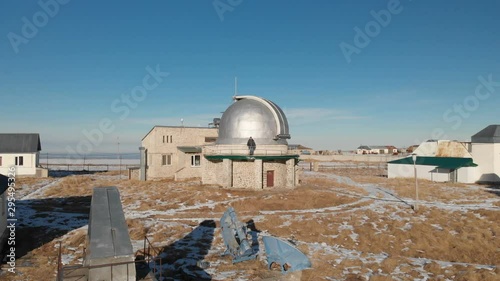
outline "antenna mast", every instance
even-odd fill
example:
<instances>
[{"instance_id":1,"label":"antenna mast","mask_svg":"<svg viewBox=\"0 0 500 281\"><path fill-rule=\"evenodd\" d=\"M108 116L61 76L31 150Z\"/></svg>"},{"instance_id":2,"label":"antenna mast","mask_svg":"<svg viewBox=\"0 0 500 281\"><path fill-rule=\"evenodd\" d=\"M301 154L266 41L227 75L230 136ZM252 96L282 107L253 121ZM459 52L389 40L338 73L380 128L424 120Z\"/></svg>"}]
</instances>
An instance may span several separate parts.
<instances>
[{"instance_id":1,"label":"antenna mast","mask_svg":"<svg viewBox=\"0 0 500 281\"><path fill-rule=\"evenodd\" d=\"M237 96L237 77L235 77L235 83L234 96Z\"/></svg>"}]
</instances>

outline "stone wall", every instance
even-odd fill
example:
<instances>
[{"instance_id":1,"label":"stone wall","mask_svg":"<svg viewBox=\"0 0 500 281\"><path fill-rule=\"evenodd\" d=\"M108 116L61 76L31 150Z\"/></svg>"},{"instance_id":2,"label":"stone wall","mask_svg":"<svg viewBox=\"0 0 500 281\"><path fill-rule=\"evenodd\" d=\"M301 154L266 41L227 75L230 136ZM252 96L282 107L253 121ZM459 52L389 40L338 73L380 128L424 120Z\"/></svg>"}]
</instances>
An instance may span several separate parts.
<instances>
[{"instance_id":1,"label":"stone wall","mask_svg":"<svg viewBox=\"0 0 500 281\"><path fill-rule=\"evenodd\" d=\"M210 161L208 160L204 157L202 157L202 162L201 164L203 168L202 169L202 183L205 184L217 184L222 185L220 181L218 181L219 176L222 168L222 161Z\"/></svg>"},{"instance_id":2,"label":"stone wall","mask_svg":"<svg viewBox=\"0 0 500 281\"><path fill-rule=\"evenodd\" d=\"M274 172L274 187L285 187L286 185L286 164L283 162L264 162L263 167L263 187L266 188L267 186L267 171L273 170Z\"/></svg>"},{"instance_id":3,"label":"stone wall","mask_svg":"<svg viewBox=\"0 0 500 281\"><path fill-rule=\"evenodd\" d=\"M128 169L128 178L131 179L136 180L140 180L140 168L136 167L133 167Z\"/></svg>"},{"instance_id":4,"label":"stone wall","mask_svg":"<svg viewBox=\"0 0 500 281\"><path fill-rule=\"evenodd\" d=\"M240 161L233 161L232 165L233 169L233 180L232 178L233 187L240 188L255 188L255 171L254 162Z\"/></svg>"}]
</instances>

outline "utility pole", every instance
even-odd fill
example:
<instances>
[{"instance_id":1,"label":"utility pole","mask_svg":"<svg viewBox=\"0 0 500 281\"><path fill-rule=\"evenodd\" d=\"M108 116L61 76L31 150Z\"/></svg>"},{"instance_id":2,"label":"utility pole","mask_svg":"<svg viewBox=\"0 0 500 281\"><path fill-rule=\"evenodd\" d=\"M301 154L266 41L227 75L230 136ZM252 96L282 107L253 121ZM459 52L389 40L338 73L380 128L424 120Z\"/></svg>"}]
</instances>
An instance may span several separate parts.
<instances>
[{"instance_id":1,"label":"utility pole","mask_svg":"<svg viewBox=\"0 0 500 281\"><path fill-rule=\"evenodd\" d=\"M121 179L121 162L120 147L119 137L118 135L117 140L118 153L119 167L119 179Z\"/></svg>"},{"instance_id":2,"label":"utility pole","mask_svg":"<svg viewBox=\"0 0 500 281\"><path fill-rule=\"evenodd\" d=\"M412 158L414 166L414 170L415 184L416 198L414 208L415 212L419 211L418 210L418 188L417 171L416 166L417 156L414 152L412 155Z\"/></svg>"}]
</instances>

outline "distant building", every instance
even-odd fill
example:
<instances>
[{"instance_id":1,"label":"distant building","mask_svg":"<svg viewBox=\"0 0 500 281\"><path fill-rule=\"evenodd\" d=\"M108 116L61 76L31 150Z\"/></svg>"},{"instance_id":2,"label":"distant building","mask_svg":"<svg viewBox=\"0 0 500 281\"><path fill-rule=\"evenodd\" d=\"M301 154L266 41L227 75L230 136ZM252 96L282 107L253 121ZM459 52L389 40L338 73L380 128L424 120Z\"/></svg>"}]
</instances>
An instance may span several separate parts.
<instances>
[{"instance_id":1,"label":"distant building","mask_svg":"<svg viewBox=\"0 0 500 281\"><path fill-rule=\"evenodd\" d=\"M356 151L356 154L388 154L388 153L392 154L394 152L388 147L394 147L392 146L387 146L373 145L367 146L369 145L362 145L358 147ZM397 148L396 151L397 153Z\"/></svg>"},{"instance_id":2,"label":"distant building","mask_svg":"<svg viewBox=\"0 0 500 281\"><path fill-rule=\"evenodd\" d=\"M9 167L16 166L16 175L41 176L47 176L47 170L40 167L39 163L39 159L41 148L40 135L35 133L27 134L20 133L18 134L0 134L0 173L7 175Z\"/></svg>"},{"instance_id":3,"label":"distant building","mask_svg":"<svg viewBox=\"0 0 500 281\"><path fill-rule=\"evenodd\" d=\"M408 147L405 152L409 153L413 153L415 149L416 149L420 146L418 145L412 145Z\"/></svg>"},{"instance_id":4,"label":"distant building","mask_svg":"<svg viewBox=\"0 0 500 281\"><path fill-rule=\"evenodd\" d=\"M289 144L288 147L288 152L291 154L308 155L312 155L316 152L313 149L299 144Z\"/></svg>"},{"instance_id":5,"label":"distant building","mask_svg":"<svg viewBox=\"0 0 500 281\"><path fill-rule=\"evenodd\" d=\"M464 183L487 182L500 182L500 125L490 125L471 137L471 142L464 142L444 140L429 140L421 144L413 153L417 155L416 165L417 173L417 177L434 181L443 182L460 182ZM388 178L407 177L414 177L413 161L412 156L388 162Z\"/></svg>"}]
</instances>

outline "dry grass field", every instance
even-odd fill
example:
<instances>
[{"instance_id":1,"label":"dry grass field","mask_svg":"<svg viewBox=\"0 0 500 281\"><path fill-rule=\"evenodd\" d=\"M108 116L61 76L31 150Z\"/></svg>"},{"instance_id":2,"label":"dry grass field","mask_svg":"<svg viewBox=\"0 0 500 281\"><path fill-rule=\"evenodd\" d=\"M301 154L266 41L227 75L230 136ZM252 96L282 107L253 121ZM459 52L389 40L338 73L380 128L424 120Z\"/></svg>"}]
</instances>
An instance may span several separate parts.
<instances>
[{"instance_id":1,"label":"dry grass field","mask_svg":"<svg viewBox=\"0 0 500 281\"><path fill-rule=\"evenodd\" d=\"M63 260L65 264L77 264L82 262L90 200L93 188L100 186L115 186L119 188L134 250L141 251L145 234L156 248L163 262L161 272L172 280L291 280L346 280L500 280L500 192L493 187L419 181L420 199L417 212L411 208L414 203L414 182L410 179L389 179L382 177L378 169L360 169L338 168L303 173L301 186L294 189L277 188L261 190L223 189L216 186L202 186L196 181L175 182L168 180L149 182L131 181L112 173L72 176L39 180L19 179L18 217L20 221L17 240L24 253L18 259L17 275L1 272L1 280L54 280L57 266L58 242L62 242ZM259 250L259 259L232 265L230 257L220 257L225 249L220 232L220 218L229 205L234 207L241 222L251 222L251 233ZM288 276L267 269L261 236L271 235L292 241L310 258L313 268ZM196 268L197 260L209 261L210 265L207 269Z\"/></svg>"}]
</instances>

